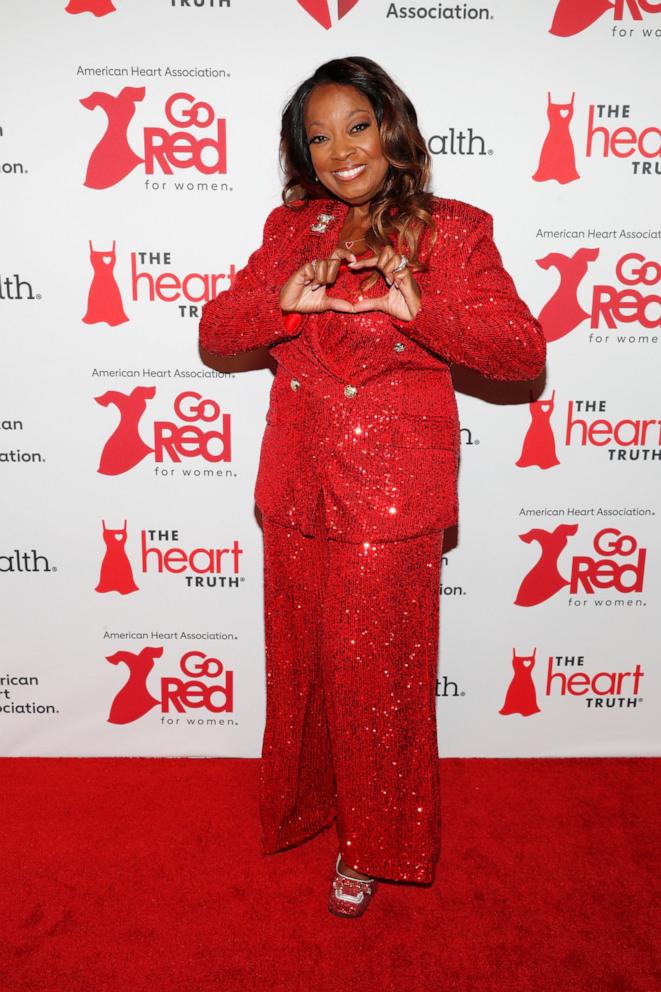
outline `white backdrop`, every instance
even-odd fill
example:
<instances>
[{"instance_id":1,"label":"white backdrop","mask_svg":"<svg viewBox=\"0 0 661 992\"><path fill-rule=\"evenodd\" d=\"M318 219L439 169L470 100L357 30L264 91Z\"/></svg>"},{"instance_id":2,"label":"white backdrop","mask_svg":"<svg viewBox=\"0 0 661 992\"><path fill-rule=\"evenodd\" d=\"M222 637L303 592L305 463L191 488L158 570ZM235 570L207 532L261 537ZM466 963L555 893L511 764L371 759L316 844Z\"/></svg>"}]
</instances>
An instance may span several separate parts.
<instances>
[{"instance_id":1,"label":"white backdrop","mask_svg":"<svg viewBox=\"0 0 661 992\"><path fill-rule=\"evenodd\" d=\"M196 348L200 301L225 287L259 241L266 213L280 201L277 147L281 109L299 82L329 58L360 54L379 61L411 96L435 160L434 193L471 202L493 213L496 241L524 299L541 318L550 341L546 386L532 408L527 388L495 386L458 371L463 435L458 536L444 563L438 696L439 754L449 756L658 755L661 717L657 638L661 545L658 526L660 449L659 392L661 119L655 95L661 33L661 3L495 0L487 5L339 3L311 0L183 2L176 0L36 0L3 6L0 164L3 224L0 270L3 342L0 454L3 500L0 576L3 609L0 678L0 746L3 755L260 755L264 713L261 537L252 495L272 373L265 359L205 367Z\"/></svg>"}]
</instances>

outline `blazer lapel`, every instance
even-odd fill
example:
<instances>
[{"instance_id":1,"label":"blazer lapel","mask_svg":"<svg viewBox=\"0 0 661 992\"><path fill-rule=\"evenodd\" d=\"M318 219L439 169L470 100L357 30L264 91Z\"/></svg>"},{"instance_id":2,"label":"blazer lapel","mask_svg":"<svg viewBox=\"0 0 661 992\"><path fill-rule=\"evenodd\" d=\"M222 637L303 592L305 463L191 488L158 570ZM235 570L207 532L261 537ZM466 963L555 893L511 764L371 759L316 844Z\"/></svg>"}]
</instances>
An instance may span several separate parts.
<instances>
[{"instance_id":1,"label":"blazer lapel","mask_svg":"<svg viewBox=\"0 0 661 992\"><path fill-rule=\"evenodd\" d=\"M303 261L311 260L315 258L327 258L336 246L349 207L341 200L324 199L310 201L309 208L306 212L304 235L301 246L305 257Z\"/></svg>"}]
</instances>

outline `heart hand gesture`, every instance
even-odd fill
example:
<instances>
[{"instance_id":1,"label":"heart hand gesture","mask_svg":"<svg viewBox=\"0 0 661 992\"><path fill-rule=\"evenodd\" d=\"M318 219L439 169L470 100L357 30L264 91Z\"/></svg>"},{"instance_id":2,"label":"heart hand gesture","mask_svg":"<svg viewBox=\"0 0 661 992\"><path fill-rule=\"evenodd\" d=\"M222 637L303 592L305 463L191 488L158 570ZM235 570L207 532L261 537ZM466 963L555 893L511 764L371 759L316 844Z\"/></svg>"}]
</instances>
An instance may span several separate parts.
<instances>
[{"instance_id":1,"label":"heart hand gesture","mask_svg":"<svg viewBox=\"0 0 661 992\"><path fill-rule=\"evenodd\" d=\"M421 304L420 288L408 269L408 264L396 271L402 260L407 261L405 256L396 253L392 247L386 245L378 256L374 255L367 258L348 263L351 272L366 268L376 268L380 270L389 286L389 292L380 297L360 299L353 304L353 312L361 312L379 310L396 319L410 321L415 317Z\"/></svg>"},{"instance_id":2,"label":"heart hand gesture","mask_svg":"<svg viewBox=\"0 0 661 992\"><path fill-rule=\"evenodd\" d=\"M342 260L355 264L356 258L354 254L344 249L336 248L328 259L316 259L305 264L295 272L281 288L279 301L282 311L304 313L318 313L330 310L350 313L355 311L355 306L348 300L327 296L325 286L335 283Z\"/></svg>"}]
</instances>

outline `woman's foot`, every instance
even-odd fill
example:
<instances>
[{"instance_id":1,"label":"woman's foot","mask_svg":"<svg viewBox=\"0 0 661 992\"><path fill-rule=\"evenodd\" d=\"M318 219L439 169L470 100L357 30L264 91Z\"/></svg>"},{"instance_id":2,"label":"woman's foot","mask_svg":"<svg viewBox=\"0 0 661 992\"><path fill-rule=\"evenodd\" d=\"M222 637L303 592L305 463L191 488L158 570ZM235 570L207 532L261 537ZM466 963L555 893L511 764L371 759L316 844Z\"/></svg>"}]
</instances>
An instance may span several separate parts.
<instances>
[{"instance_id":1,"label":"woman's foot","mask_svg":"<svg viewBox=\"0 0 661 992\"><path fill-rule=\"evenodd\" d=\"M351 876L347 873L353 869L345 869L342 865L341 855L337 857L335 875L331 884L328 907L329 911L335 915L347 917L354 917L362 915L366 910L377 887L376 880L355 871Z\"/></svg>"},{"instance_id":2,"label":"woman's foot","mask_svg":"<svg viewBox=\"0 0 661 992\"><path fill-rule=\"evenodd\" d=\"M356 871L353 869L345 865L340 854L340 858L336 867L337 871L349 877L364 881L369 880L369 876Z\"/></svg>"}]
</instances>

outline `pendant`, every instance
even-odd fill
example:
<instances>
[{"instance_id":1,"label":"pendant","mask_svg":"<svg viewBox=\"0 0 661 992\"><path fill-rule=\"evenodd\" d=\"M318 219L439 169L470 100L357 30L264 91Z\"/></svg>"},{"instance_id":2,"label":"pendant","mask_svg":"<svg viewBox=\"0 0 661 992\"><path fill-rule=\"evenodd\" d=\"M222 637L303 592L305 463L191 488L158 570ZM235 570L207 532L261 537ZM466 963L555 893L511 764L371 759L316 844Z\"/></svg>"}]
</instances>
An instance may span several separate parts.
<instances>
[{"instance_id":1,"label":"pendant","mask_svg":"<svg viewBox=\"0 0 661 992\"><path fill-rule=\"evenodd\" d=\"M311 225L310 230L316 233L325 233L330 222L334 219L334 215L328 214L320 213L317 218L315 223Z\"/></svg>"}]
</instances>

